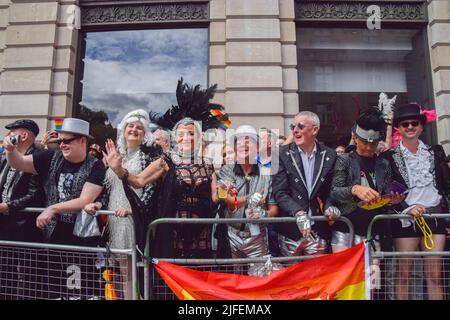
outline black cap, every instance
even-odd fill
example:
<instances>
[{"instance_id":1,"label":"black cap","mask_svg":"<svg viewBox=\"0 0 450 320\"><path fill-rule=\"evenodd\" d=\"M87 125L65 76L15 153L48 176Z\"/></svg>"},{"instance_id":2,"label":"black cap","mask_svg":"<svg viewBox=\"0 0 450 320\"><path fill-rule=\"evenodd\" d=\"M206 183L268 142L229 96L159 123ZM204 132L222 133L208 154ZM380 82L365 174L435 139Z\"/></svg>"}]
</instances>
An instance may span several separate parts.
<instances>
[{"instance_id":1,"label":"black cap","mask_svg":"<svg viewBox=\"0 0 450 320\"><path fill-rule=\"evenodd\" d=\"M32 132L36 137L39 133L39 128L37 124L32 120L28 119L21 119L19 120L18 120L5 126L5 128L9 130L17 128L22 128L27 129Z\"/></svg>"}]
</instances>

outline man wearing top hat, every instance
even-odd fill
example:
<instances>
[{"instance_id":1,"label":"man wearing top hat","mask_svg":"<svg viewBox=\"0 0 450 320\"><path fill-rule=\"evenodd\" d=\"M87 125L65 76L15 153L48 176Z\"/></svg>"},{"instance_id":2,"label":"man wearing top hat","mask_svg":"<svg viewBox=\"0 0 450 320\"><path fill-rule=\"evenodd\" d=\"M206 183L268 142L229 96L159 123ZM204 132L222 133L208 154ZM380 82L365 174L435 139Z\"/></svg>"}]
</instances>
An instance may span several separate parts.
<instances>
[{"instance_id":1,"label":"man wearing top hat","mask_svg":"<svg viewBox=\"0 0 450 320\"><path fill-rule=\"evenodd\" d=\"M393 124L400 131L401 141L395 149L388 152L386 156L390 160L395 180L403 184L410 189L405 199L399 206L399 212L405 213L417 218L426 212L435 214L448 212L448 202L450 191L450 172L446 162L443 148L439 145L429 146L419 139L427 120L425 115L418 104L410 103L395 109ZM423 235L416 222L409 220L394 220L392 226L392 234L396 251L414 251L418 248L429 251L443 251L445 246L445 221L441 219L426 219L432 233L432 238L434 242L434 247L426 249ZM436 256L424 258L424 266L428 297L430 299L442 300L444 298L442 278L442 258ZM398 269L396 277L396 299L408 300L408 287L413 264L411 259L400 259L398 263Z\"/></svg>"},{"instance_id":2,"label":"man wearing top hat","mask_svg":"<svg viewBox=\"0 0 450 320\"><path fill-rule=\"evenodd\" d=\"M46 241L56 244L87 246L95 246L98 242L98 237L81 238L73 234L76 218L85 205L94 202L101 193L105 172L105 168L101 161L88 154L88 139L92 138L89 134L89 123L79 119L67 118L58 132L58 142L60 150L45 150L37 152L32 155L22 155L11 141L11 137L6 137L3 143L9 165L17 170L37 174L42 182L46 198L46 209L36 218L36 226L44 230L44 237ZM49 295L40 298L70 299L73 295L79 298L87 298L97 294L87 290L95 281L94 261L90 258L81 259L72 255L62 254L51 254L44 266L39 268L48 272L48 280L43 280L44 284L48 281L48 290L43 288L43 294L48 291ZM68 286L67 284L72 273L68 267L77 265L83 276L81 280L81 286ZM87 281L91 283L88 287Z\"/></svg>"},{"instance_id":3,"label":"man wearing top hat","mask_svg":"<svg viewBox=\"0 0 450 320\"><path fill-rule=\"evenodd\" d=\"M73 235L73 230L77 214L86 204L94 202L102 190L102 185L105 174L105 168L101 162L87 153L88 139L92 138L89 134L89 122L74 118L68 118L64 120L62 128L58 132L58 143L60 147L59 151L49 150L39 151L32 155L24 155L19 152L17 146L11 143L10 137L6 137L3 144L9 165L18 170L31 173L38 174L43 183L46 199L46 209L36 218L36 226L44 230L45 238L52 243L78 245L87 245L90 241Z\"/></svg>"}]
</instances>

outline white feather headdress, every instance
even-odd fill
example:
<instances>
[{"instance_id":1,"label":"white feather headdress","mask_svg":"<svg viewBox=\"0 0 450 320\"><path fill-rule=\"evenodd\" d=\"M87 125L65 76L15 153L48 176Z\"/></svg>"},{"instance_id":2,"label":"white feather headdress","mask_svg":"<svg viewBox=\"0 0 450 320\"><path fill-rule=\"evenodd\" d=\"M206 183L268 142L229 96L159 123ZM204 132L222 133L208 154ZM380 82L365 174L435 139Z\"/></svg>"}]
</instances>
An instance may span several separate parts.
<instances>
[{"instance_id":1,"label":"white feather headdress","mask_svg":"<svg viewBox=\"0 0 450 320\"><path fill-rule=\"evenodd\" d=\"M383 117L385 120L389 118L389 114L394 111L394 103L395 105L397 95L390 99L388 97L385 93L381 92L379 96L379 101L378 106L379 110L383 113Z\"/></svg>"}]
</instances>

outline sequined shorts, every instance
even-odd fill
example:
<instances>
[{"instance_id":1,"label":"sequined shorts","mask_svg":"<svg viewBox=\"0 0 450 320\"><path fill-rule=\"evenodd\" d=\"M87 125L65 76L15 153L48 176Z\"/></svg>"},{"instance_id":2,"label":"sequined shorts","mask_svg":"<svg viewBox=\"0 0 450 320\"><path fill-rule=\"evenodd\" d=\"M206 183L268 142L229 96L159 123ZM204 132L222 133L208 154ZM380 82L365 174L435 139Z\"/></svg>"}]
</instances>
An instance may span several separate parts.
<instances>
[{"instance_id":1,"label":"sequined shorts","mask_svg":"<svg viewBox=\"0 0 450 320\"><path fill-rule=\"evenodd\" d=\"M332 232L331 245L333 246L337 245L346 247L350 247L354 245L356 245L366 240L367 239L363 236L357 235L355 234L353 239L350 238L350 233L346 233L339 231L333 230ZM379 251L381 247L380 246L379 236L376 236L374 241L373 242L377 251ZM351 241L351 240L353 240L353 245Z\"/></svg>"}]
</instances>

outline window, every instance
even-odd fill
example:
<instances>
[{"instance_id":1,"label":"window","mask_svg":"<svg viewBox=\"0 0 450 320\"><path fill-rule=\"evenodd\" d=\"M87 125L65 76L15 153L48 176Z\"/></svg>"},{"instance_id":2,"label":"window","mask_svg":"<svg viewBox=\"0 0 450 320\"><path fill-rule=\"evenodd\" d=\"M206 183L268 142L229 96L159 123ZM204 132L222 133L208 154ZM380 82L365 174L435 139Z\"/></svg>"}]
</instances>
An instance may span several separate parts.
<instances>
[{"instance_id":1,"label":"window","mask_svg":"<svg viewBox=\"0 0 450 320\"><path fill-rule=\"evenodd\" d=\"M378 105L379 92L385 92L390 98L397 94L396 106L409 102L419 102L425 109L433 105L430 101L431 86L428 81L429 77L427 65L426 42L423 31L415 29L388 29L374 30L351 28L298 28L297 38L299 81L299 92L300 110L308 110L318 113L322 123L318 139L328 145L347 144L350 139L351 127L361 112L369 106Z\"/></svg>"},{"instance_id":2,"label":"window","mask_svg":"<svg viewBox=\"0 0 450 320\"><path fill-rule=\"evenodd\" d=\"M198 84L206 88L207 82L208 50L208 30L204 28L195 29L188 28L184 29L112 31L108 32L86 32L85 43L84 72L82 81L81 116L89 119L91 123L91 130L97 141L101 145L111 132L112 127L116 127L125 114L135 109L141 108L147 111L160 112L165 112L171 105L176 104L175 92L178 81L182 76L187 83Z\"/></svg>"}]
</instances>

